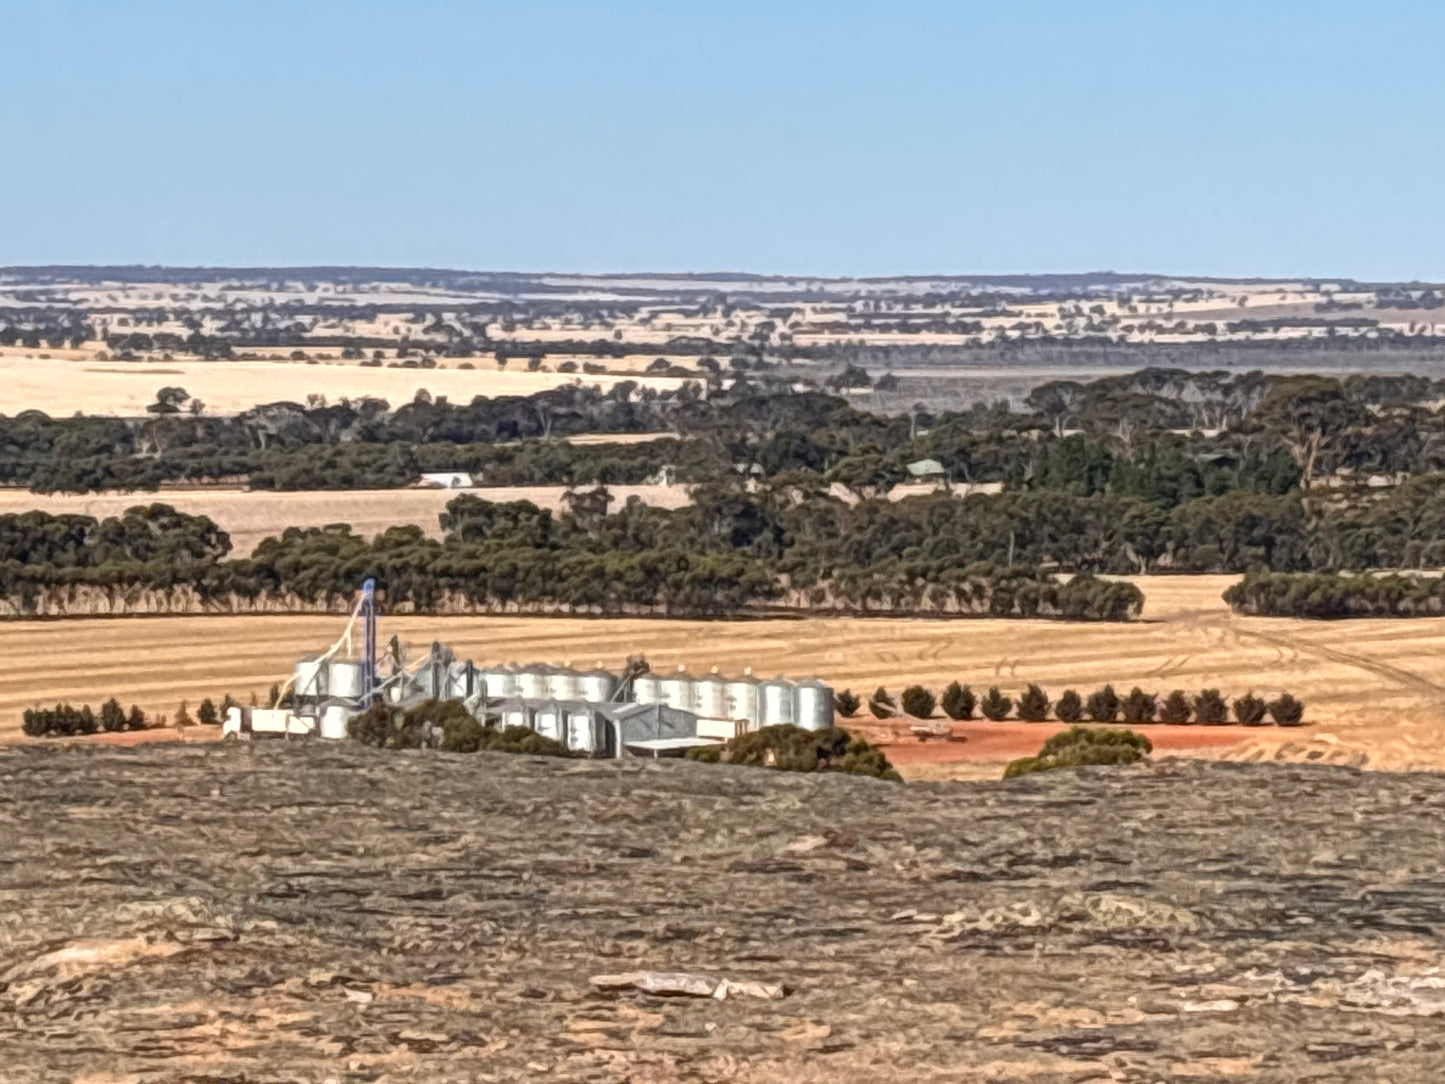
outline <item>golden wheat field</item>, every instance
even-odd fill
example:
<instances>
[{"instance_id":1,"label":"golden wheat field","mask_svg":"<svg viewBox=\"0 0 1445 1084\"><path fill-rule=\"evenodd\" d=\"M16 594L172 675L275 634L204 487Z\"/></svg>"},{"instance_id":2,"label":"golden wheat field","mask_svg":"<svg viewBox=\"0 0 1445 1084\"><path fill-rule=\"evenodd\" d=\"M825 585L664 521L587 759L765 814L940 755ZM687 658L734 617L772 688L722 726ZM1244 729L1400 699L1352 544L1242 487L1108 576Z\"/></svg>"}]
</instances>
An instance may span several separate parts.
<instances>
[{"instance_id":1,"label":"golden wheat field","mask_svg":"<svg viewBox=\"0 0 1445 1084\"><path fill-rule=\"evenodd\" d=\"M438 518L449 501L464 493L492 501L526 500L554 511L562 510L566 486L525 486L521 487L483 487L463 490L425 489L330 491L275 491L210 488L190 490L166 490L153 493L59 494L43 495L21 490L0 490L0 514L39 510L54 514L81 514L100 518L117 515L134 506L159 502L190 514L207 516L230 535L233 555L249 555L260 540L281 533L287 526L316 527L345 522L367 539L393 526L415 524L431 537L442 537ZM667 508L680 508L689 501L687 487L679 485L610 486L614 512L635 495L646 504Z\"/></svg>"},{"instance_id":2,"label":"golden wheat field","mask_svg":"<svg viewBox=\"0 0 1445 1084\"><path fill-rule=\"evenodd\" d=\"M140 416L162 386L181 386L211 413L231 413L246 410L261 402L291 401L304 403L314 393L335 401L344 396L354 399L369 396L384 399L394 407L411 401L419 390L463 404L476 396L527 395L566 384L583 383L607 389L625 378L660 390L680 386L680 378L635 375L583 375L498 368L491 360L478 360L472 370L453 366L428 370L361 366L354 362L207 361L107 362L17 356L0 354L0 413L11 414L34 408L55 416L77 413Z\"/></svg>"},{"instance_id":3,"label":"golden wheat field","mask_svg":"<svg viewBox=\"0 0 1445 1084\"><path fill-rule=\"evenodd\" d=\"M618 666L628 654L644 654L658 671L676 668L812 676L862 693L919 682L939 690L955 677L981 689L996 684L1009 693L1037 681L1054 695L1071 686L1085 692L1110 681L1123 693L1136 684L1152 692L1215 686L1230 697L1252 690L1271 696L1285 689L1304 699L1312 726L1301 730L1259 729L1249 748L1232 750L1232 756L1271 756L1282 742L1296 755L1393 767L1445 767L1445 621L1437 619L1324 622L1233 617L1219 598L1230 576L1138 578L1148 600L1144 620L1127 624L1080 624L1021 620L793 619L722 621L508 617L384 617L381 634L420 644L437 637L477 661L530 661ZM173 713L181 699L264 696L271 683L285 678L295 657L325 648L341 630L341 618L321 616L248 616L10 621L0 625L0 737L18 737L19 712L29 704L62 700L97 702L110 694L153 711Z\"/></svg>"}]
</instances>

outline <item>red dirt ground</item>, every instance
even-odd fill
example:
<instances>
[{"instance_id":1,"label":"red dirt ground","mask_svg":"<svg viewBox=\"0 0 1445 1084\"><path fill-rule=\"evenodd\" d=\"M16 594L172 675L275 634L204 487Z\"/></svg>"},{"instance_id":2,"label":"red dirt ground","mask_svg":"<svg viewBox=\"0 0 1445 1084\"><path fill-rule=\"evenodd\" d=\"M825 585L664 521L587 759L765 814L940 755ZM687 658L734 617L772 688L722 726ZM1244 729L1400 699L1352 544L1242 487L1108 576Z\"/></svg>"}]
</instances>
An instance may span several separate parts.
<instances>
[{"instance_id":1,"label":"red dirt ground","mask_svg":"<svg viewBox=\"0 0 1445 1084\"><path fill-rule=\"evenodd\" d=\"M954 740L932 739L920 741L910 733L906 725L842 720L841 725L860 736L883 747L891 763L899 766L969 762L1000 762L1035 754L1049 736L1066 728L1065 724L979 721L951 723ZM1278 729L1261 727L1142 724L1128 727L1150 739L1157 753L1230 746L1260 735L1264 731Z\"/></svg>"}]
</instances>

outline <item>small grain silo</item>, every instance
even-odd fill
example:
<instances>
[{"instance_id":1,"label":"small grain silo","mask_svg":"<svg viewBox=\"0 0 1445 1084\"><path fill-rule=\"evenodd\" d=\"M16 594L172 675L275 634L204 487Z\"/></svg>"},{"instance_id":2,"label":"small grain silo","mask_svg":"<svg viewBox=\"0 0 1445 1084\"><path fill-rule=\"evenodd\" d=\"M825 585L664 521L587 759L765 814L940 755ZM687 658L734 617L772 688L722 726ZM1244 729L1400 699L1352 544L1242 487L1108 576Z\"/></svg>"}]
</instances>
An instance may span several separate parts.
<instances>
[{"instance_id":1,"label":"small grain silo","mask_svg":"<svg viewBox=\"0 0 1445 1084\"><path fill-rule=\"evenodd\" d=\"M327 667L325 658L305 659L297 661L294 666L292 687L295 696L299 698L318 698L327 694Z\"/></svg>"},{"instance_id":2,"label":"small grain silo","mask_svg":"<svg viewBox=\"0 0 1445 1084\"><path fill-rule=\"evenodd\" d=\"M769 726L795 723L794 685L785 678L777 677L760 683L761 718L760 725Z\"/></svg>"},{"instance_id":3,"label":"small grain silo","mask_svg":"<svg viewBox=\"0 0 1445 1084\"><path fill-rule=\"evenodd\" d=\"M564 740L565 713L563 708L555 700L537 706L533 714L532 727L541 736L559 741Z\"/></svg>"},{"instance_id":4,"label":"small grain silo","mask_svg":"<svg viewBox=\"0 0 1445 1084\"><path fill-rule=\"evenodd\" d=\"M354 661L342 661L332 660L327 669L327 695L331 697L358 700L363 696L362 663Z\"/></svg>"},{"instance_id":5,"label":"small grain silo","mask_svg":"<svg viewBox=\"0 0 1445 1084\"><path fill-rule=\"evenodd\" d=\"M596 753L600 744L598 732L598 720L590 709L575 705L568 708L566 712L566 743L569 749L575 752Z\"/></svg>"},{"instance_id":6,"label":"small grain silo","mask_svg":"<svg viewBox=\"0 0 1445 1084\"><path fill-rule=\"evenodd\" d=\"M348 737L347 725L352 714L351 710L343 704L329 704L322 711L319 723L319 733L322 738L333 740L341 740Z\"/></svg>"},{"instance_id":7,"label":"small grain silo","mask_svg":"<svg viewBox=\"0 0 1445 1084\"><path fill-rule=\"evenodd\" d=\"M832 726L834 721L833 690L816 679L811 679L798 683L795 687L795 721L798 726L810 730L821 730Z\"/></svg>"}]
</instances>

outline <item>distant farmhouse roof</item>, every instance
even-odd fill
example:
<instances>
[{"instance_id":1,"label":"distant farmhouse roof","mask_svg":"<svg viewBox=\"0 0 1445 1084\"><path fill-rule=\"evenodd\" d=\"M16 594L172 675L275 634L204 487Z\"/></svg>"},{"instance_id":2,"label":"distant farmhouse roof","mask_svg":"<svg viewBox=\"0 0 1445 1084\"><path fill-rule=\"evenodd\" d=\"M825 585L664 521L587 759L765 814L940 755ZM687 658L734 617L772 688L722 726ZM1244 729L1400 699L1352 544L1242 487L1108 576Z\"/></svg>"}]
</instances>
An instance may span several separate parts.
<instances>
[{"instance_id":1,"label":"distant farmhouse roof","mask_svg":"<svg viewBox=\"0 0 1445 1084\"><path fill-rule=\"evenodd\" d=\"M427 488L457 489L470 488L475 484L473 477L470 473L458 471L447 471L445 472L426 472L421 474L419 484Z\"/></svg>"},{"instance_id":2,"label":"distant farmhouse roof","mask_svg":"<svg viewBox=\"0 0 1445 1084\"><path fill-rule=\"evenodd\" d=\"M926 478L941 476L945 473L945 469L941 463L934 459L929 458L908 463L906 469L915 478Z\"/></svg>"}]
</instances>

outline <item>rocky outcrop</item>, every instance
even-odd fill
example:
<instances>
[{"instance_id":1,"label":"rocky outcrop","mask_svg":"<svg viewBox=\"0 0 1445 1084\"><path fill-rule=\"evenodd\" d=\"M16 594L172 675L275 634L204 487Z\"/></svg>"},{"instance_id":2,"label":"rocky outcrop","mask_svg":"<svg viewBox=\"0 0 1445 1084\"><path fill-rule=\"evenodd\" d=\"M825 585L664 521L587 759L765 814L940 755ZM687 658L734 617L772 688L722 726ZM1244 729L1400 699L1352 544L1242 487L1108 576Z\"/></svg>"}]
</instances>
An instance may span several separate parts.
<instances>
[{"instance_id":1,"label":"rocky outcrop","mask_svg":"<svg viewBox=\"0 0 1445 1084\"><path fill-rule=\"evenodd\" d=\"M1082 769L989 784L898 784L676 762L588 762L282 744L8 749L0 757L0 1035L5 1081L514 1081L1176 1080L1431 1080L1445 1057L1440 1017L1445 1015L1445 779L1314 766L1166 761L1129 769Z\"/></svg>"}]
</instances>

